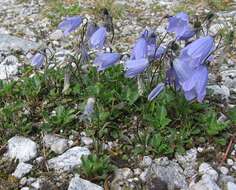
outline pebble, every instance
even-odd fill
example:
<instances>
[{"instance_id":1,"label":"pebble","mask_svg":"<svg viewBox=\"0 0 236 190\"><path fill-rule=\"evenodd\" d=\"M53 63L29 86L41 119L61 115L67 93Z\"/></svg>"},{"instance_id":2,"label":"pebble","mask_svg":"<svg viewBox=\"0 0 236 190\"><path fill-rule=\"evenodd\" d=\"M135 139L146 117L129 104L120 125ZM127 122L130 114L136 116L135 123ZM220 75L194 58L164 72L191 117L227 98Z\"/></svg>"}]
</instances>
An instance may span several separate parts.
<instances>
[{"instance_id":1,"label":"pebble","mask_svg":"<svg viewBox=\"0 0 236 190\"><path fill-rule=\"evenodd\" d=\"M85 147L81 147L77 146L68 150L61 155L53 158L48 161L49 168L53 169L59 172L68 171L70 171L81 164L81 159L82 155L89 155L90 153L89 149Z\"/></svg>"},{"instance_id":2,"label":"pebble","mask_svg":"<svg viewBox=\"0 0 236 190\"><path fill-rule=\"evenodd\" d=\"M85 180L81 178L77 175L75 177L71 179L68 189L69 190L103 190L103 188L102 187L95 184L89 181Z\"/></svg>"},{"instance_id":3,"label":"pebble","mask_svg":"<svg viewBox=\"0 0 236 190\"><path fill-rule=\"evenodd\" d=\"M221 166L223 167L220 167L220 170L222 174L227 175L229 171L229 169L225 167Z\"/></svg>"},{"instance_id":4,"label":"pebble","mask_svg":"<svg viewBox=\"0 0 236 190\"><path fill-rule=\"evenodd\" d=\"M231 182L228 182L227 185L227 190L236 190L236 184Z\"/></svg>"},{"instance_id":5,"label":"pebble","mask_svg":"<svg viewBox=\"0 0 236 190\"><path fill-rule=\"evenodd\" d=\"M140 164L141 167L147 167L151 165L152 163L152 158L149 156L144 156L142 162Z\"/></svg>"},{"instance_id":6,"label":"pebble","mask_svg":"<svg viewBox=\"0 0 236 190\"><path fill-rule=\"evenodd\" d=\"M17 165L16 169L12 175L19 179L23 177L23 176L27 174L31 171L33 166L30 164L25 163L21 162Z\"/></svg>"},{"instance_id":7,"label":"pebble","mask_svg":"<svg viewBox=\"0 0 236 190\"><path fill-rule=\"evenodd\" d=\"M214 181L217 181L218 177L218 175L217 171L212 168L208 163L202 163L199 167L199 173L202 175L207 175L211 177Z\"/></svg>"},{"instance_id":8,"label":"pebble","mask_svg":"<svg viewBox=\"0 0 236 190\"><path fill-rule=\"evenodd\" d=\"M33 141L31 139L20 136L15 136L8 140L8 150L6 156L10 157L12 159L19 159L20 162L26 162L36 157L37 155L37 144Z\"/></svg>"},{"instance_id":9,"label":"pebble","mask_svg":"<svg viewBox=\"0 0 236 190\"><path fill-rule=\"evenodd\" d=\"M232 159L227 159L227 164L230 166L232 166L234 163Z\"/></svg>"},{"instance_id":10,"label":"pebble","mask_svg":"<svg viewBox=\"0 0 236 190\"><path fill-rule=\"evenodd\" d=\"M52 134L46 134L43 138L43 142L47 148L49 148L54 152L57 154L61 154L66 150L69 148L68 140L59 136Z\"/></svg>"}]
</instances>

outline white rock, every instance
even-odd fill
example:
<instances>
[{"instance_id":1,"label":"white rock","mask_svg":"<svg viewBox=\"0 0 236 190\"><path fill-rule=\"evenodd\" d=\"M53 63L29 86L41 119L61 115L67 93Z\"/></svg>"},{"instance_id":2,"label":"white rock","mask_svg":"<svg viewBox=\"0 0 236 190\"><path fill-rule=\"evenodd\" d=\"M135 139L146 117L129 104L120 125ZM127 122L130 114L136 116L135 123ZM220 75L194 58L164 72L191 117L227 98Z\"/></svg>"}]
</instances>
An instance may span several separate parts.
<instances>
[{"instance_id":1,"label":"white rock","mask_svg":"<svg viewBox=\"0 0 236 190\"><path fill-rule=\"evenodd\" d=\"M83 145L89 146L89 145L93 144L93 139L89 137L88 137L84 136L86 137L81 137L81 141Z\"/></svg>"},{"instance_id":2,"label":"white rock","mask_svg":"<svg viewBox=\"0 0 236 190\"><path fill-rule=\"evenodd\" d=\"M217 184L215 182L210 176L206 176L202 178L198 183L194 184L189 187L190 190L221 190Z\"/></svg>"},{"instance_id":3,"label":"white rock","mask_svg":"<svg viewBox=\"0 0 236 190\"><path fill-rule=\"evenodd\" d=\"M147 167L140 175L139 178L144 182L146 182L148 177L148 173L149 171Z\"/></svg>"},{"instance_id":4,"label":"white rock","mask_svg":"<svg viewBox=\"0 0 236 190\"><path fill-rule=\"evenodd\" d=\"M20 180L20 185L23 186L27 183L27 179L28 178L24 177Z\"/></svg>"},{"instance_id":5,"label":"white rock","mask_svg":"<svg viewBox=\"0 0 236 190\"><path fill-rule=\"evenodd\" d=\"M216 171L207 163L202 163L199 167L199 173L202 175L209 175L212 179L212 180L216 181L218 179L218 175L217 171Z\"/></svg>"},{"instance_id":6,"label":"white rock","mask_svg":"<svg viewBox=\"0 0 236 190\"><path fill-rule=\"evenodd\" d=\"M227 190L236 190L236 184L231 182L228 182L227 185Z\"/></svg>"},{"instance_id":7,"label":"white rock","mask_svg":"<svg viewBox=\"0 0 236 190\"><path fill-rule=\"evenodd\" d=\"M90 182L91 181L89 181L82 179L77 175L75 177L71 179L68 189L69 190L103 190L103 188L102 187Z\"/></svg>"},{"instance_id":8,"label":"white rock","mask_svg":"<svg viewBox=\"0 0 236 190\"><path fill-rule=\"evenodd\" d=\"M227 175L229 171L229 169L225 167L221 166L223 167L220 167L220 170L222 174Z\"/></svg>"},{"instance_id":9,"label":"white rock","mask_svg":"<svg viewBox=\"0 0 236 190\"><path fill-rule=\"evenodd\" d=\"M149 156L144 156L142 162L140 164L141 167L147 167L151 165L152 163L152 158Z\"/></svg>"},{"instance_id":10,"label":"white rock","mask_svg":"<svg viewBox=\"0 0 236 190\"><path fill-rule=\"evenodd\" d=\"M223 99L229 100L228 99L230 95L230 91L228 87L223 85L219 86L220 85L211 85L213 86L208 86L208 89L212 89L213 90L213 94L217 95L221 95Z\"/></svg>"},{"instance_id":11,"label":"white rock","mask_svg":"<svg viewBox=\"0 0 236 190\"><path fill-rule=\"evenodd\" d=\"M169 158L163 157L156 160L152 164L149 168L148 175L149 175L148 179L152 179L156 177L160 178L161 180L167 184L168 188L169 189L173 190L174 188L185 189L186 189L188 185L187 184L186 177L185 177L183 169L181 168L177 162L170 160L167 159Z\"/></svg>"},{"instance_id":12,"label":"white rock","mask_svg":"<svg viewBox=\"0 0 236 190\"><path fill-rule=\"evenodd\" d=\"M135 168L137 169L134 169L134 175L139 176L142 172L143 171L139 168Z\"/></svg>"},{"instance_id":13,"label":"white rock","mask_svg":"<svg viewBox=\"0 0 236 190\"><path fill-rule=\"evenodd\" d=\"M230 166L232 166L234 163L232 159L227 159L227 164Z\"/></svg>"},{"instance_id":14,"label":"white rock","mask_svg":"<svg viewBox=\"0 0 236 190\"><path fill-rule=\"evenodd\" d=\"M69 145L68 140L55 135L48 134L43 137L43 141L46 147L51 149L51 150L57 154L61 154L62 153L67 149L69 148Z\"/></svg>"},{"instance_id":15,"label":"white rock","mask_svg":"<svg viewBox=\"0 0 236 190\"><path fill-rule=\"evenodd\" d=\"M54 169L59 172L65 171L69 171L78 166L81 164L81 159L82 155L89 155L90 153L89 149L85 147L80 147L76 146L66 151L66 152L59 156L51 159L48 162L49 168Z\"/></svg>"},{"instance_id":16,"label":"white rock","mask_svg":"<svg viewBox=\"0 0 236 190\"><path fill-rule=\"evenodd\" d=\"M19 179L23 177L23 176L27 174L31 171L33 166L31 164L23 163L25 162L21 162L17 165L16 169L12 175Z\"/></svg>"},{"instance_id":17,"label":"white rock","mask_svg":"<svg viewBox=\"0 0 236 190\"><path fill-rule=\"evenodd\" d=\"M30 190L30 188L28 187L25 187L21 188L21 190Z\"/></svg>"},{"instance_id":18,"label":"white rock","mask_svg":"<svg viewBox=\"0 0 236 190\"><path fill-rule=\"evenodd\" d=\"M20 162L26 162L36 157L37 155L37 144L33 141L27 138L19 136L16 136L8 140L8 150L6 154L6 156L12 159L19 159Z\"/></svg>"},{"instance_id":19,"label":"white rock","mask_svg":"<svg viewBox=\"0 0 236 190\"><path fill-rule=\"evenodd\" d=\"M40 189L43 183L43 180L39 178L37 178L36 181L31 184L31 188L32 187L35 189Z\"/></svg>"},{"instance_id":20,"label":"white rock","mask_svg":"<svg viewBox=\"0 0 236 190\"><path fill-rule=\"evenodd\" d=\"M53 40L61 40L59 39L63 38L64 35L62 31L60 30L55 30L54 32L50 34L50 39Z\"/></svg>"}]
</instances>

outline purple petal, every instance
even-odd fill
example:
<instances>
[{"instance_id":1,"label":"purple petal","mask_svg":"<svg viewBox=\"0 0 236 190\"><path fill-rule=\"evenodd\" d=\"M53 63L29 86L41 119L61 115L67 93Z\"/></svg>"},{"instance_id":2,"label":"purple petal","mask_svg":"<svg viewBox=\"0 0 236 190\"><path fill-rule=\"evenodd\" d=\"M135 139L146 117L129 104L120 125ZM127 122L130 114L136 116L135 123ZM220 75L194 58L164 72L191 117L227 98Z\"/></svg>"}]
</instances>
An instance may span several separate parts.
<instances>
[{"instance_id":1,"label":"purple petal","mask_svg":"<svg viewBox=\"0 0 236 190\"><path fill-rule=\"evenodd\" d=\"M69 17L67 18L59 24L58 28L62 30L63 31L65 36L69 35L70 33L80 26L83 20L83 17L79 16L71 16L73 17Z\"/></svg>"},{"instance_id":2,"label":"purple petal","mask_svg":"<svg viewBox=\"0 0 236 190\"><path fill-rule=\"evenodd\" d=\"M86 33L85 37L86 35L86 39L90 39L93 34L98 30L98 25L97 27L96 23L90 22L89 24L88 22Z\"/></svg>"},{"instance_id":3,"label":"purple petal","mask_svg":"<svg viewBox=\"0 0 236 190\"><path fill-rule=\"evenodd\" d=\"M121 56L120 54L116 53L101 53L99 54L98 54L94 61L94 65L98 66L98 71L102 71L112 66L118 61L120 60Z\"/></svg>"},{"instance_id":4,"label":"purple petal","mask_svg":"<svg viewBox=\"0 0 236 190\"><path fill-rule=\"evenodd\" d=\"M41 68L43 65L45 58L45 56L44 55L40 53L36 53L33 57L31 61L32 66L34 66L36 68Z\"/></svg>"},{"instance_id":5,"label":"purple petal","mask_svg":"<svg viewBox=\"0 0 236 190\"><path fill-rule=\"evenodd\" d=\"M97 32L94 32L89 41L89 43L90 47L96 49L96 48L100 49L103 48L105 42L106 36L107 34L106 29L105 27L101 27L97 30L95 31Z\"/></svg>"},{"instance_id":6,"label":"purple petal","mask_svg":"<svg viewBox=\"0 0 236 190\"><path fill-rule=\"evenodd\" d=\"M203 63L205 60L210 54L214 49L214 41L212 37L208 36L206 37L202 37L196 40L182 49L179 57L181 58L179 59L188 59L189 64L193 65L192 66L192 67L196 67Z\"/></svg>"},{"instance_id":7,"label":"purple petal","mask_svg":"<svg viewBox=\"0 0 236 190\"><path fill-rule=\"evenodd\" d=\"M132 51L131 59L142 59L147 57L147 40L146 42L145 38L139 38L136 43Z\"/></svg>"},{"instance_id":8,"label":"purple petal","mask_svg":"<svg viewBox=\"0 0 236 190\"><path fill-rule=\"evenodd\" d=\"M136 60L128 60L125 64L126 74L125 72L125 77L130 78L132 78L145 71L145 70L148 66L149 65L148 60L149 59L140 59Z\"/></svg>"},{"instance_id":9,"label":"purple petal","mask_svg":"<svg viewBox=\"0 0 236 190\"><path fill-rule=\"evenodd\" d=\"M163 91L165 86L164 83L159 83L151 92L148 96L148 100L151 101Z\"/></svg>"}]
</instances>

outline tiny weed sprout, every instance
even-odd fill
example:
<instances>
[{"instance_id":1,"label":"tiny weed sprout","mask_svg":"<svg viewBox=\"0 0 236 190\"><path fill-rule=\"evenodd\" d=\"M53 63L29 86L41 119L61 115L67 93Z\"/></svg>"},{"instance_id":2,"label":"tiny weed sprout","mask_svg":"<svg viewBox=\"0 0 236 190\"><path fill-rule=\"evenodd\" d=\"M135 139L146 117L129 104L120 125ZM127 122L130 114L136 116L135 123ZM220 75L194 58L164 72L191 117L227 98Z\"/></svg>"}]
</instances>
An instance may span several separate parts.
<instances>
[{"instance_id":1,"label":"tiny weed sprout","mask_svg":"<svg viewBox=\"0 0 236 190\"><path fill-rule=\"evenodd\" d=\"M0 81L0 130L6 131L6 137L0 135L0 143L4 143L9 136L15 132L26 135L39 133L43 131L63 132L67 135L71 135L72 131L85 132L90 137L100 143L99 146L108 146L110 142L116 142L118 146L97 152L95 147L92 154L82 158L82 164L79 169L83 177L93 179L99 175L99 179L105 180L112 171L116 163L125 163L136 155L163 155L172 156L177 152L183 152L187 149L207 143L211 143L220 147L231 136L231 126L236 124L236 108L223 108L218 106L217 102L208 90L209 76L220 52L224 51L228 47L233 48L230 42L234 34L223 31L212 35L209 29L214 17L210 13L199 17L189 16L186 12L181 12L161 18L156 18L156 24L165 25L165 30L158 30L157 26L147 26L134 36L134 40L126 40L124 45L115 23L114 11L107 9L102 9L94 17L90 17L85 14L75 15L79 9L78 5L71 10L73 14L64 15L66 10L59 7L60 13L60 20L56 23L55 30L61 34L61 38L54 41L49 38L45 38L46 47L40 48L35 52L30 60L31 65L26 65L20 69L21 80ZM220 111L228 117L225 121L218 121ZM222 33L227 34L228 38L224 40Z\"/></svg>"}]
</instances>

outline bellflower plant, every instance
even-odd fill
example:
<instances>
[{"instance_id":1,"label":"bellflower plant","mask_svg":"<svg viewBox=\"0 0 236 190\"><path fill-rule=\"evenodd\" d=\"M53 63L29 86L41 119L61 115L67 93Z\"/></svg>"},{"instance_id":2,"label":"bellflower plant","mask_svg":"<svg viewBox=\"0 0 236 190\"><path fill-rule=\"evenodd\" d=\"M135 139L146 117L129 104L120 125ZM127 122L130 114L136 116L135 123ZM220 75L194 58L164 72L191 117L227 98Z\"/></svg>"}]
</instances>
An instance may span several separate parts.
<instances>
[{"instance_id":1,"label":"bellflower plant","mask_svg":"<svg viewBox=\"0 0 236 190\"><path fill-rule=\"evenodd\" d=\"M85 33L86 39L90 39L91 37L98 29L99 28L96 23L92 22L89 22L87 26L86 35Z\"/></svg>"},{"instance_id":2,"label":"bellflower plant","mask_svg":"<svg viewBox=\"0 0 236 190\"><path fill-rule=\"evenodd\" d=\"M81 24L83 21L83 17L79 16L71 16L73 17L69 17L67 18L59 24L58 28L62 30L63 31L65 36L67 36L72 32L76 30Z\"/></svg>"},{"instance_id":3,"label":"bellflower plant","mask_svg":"<svg viewBox=\"0 0 236 190\"><path fill-rule=\"evenodd\" d=\"M40 53L36 53L33 57L31 61L31 65L36 68L41 68L43 65L45 60L45 56L44 55Z\"/></svg>"},{"instance_id":4,"label":"bellflower plant","mask_svg":"<svg viewBox=\"0 0 236 190\"><path fill-rule=\"evenodd\" d=\"M142 38L139 38L135 44L133 49L132 51L131 58L129 58L133 60L136 59L136 60L139 59L146 58L147 56L148 51L147 47L148 43L147 45L147 41L144 37L140 37Z\"/></svg>"},{"instance_id":5,"label":"bellflower plant","mask_svg":"<svg viewBox=\"0 0 236 190\"><path fill-rule=\"evenodd\" d=\"M195 31L191 26L189 23L189 18L187 14L183 12L182 12L180 13L179 13L174 16L169 17L169 21L167 29L167 31L171 33L171 32L175 33L177 41L178 40L186 40L194 36L195 32Z\"/></svg>"},{"instance_id":6,"label":"bellflower plant","mask_svg":"<svg viewBox=\"0 0 236 190\"><path fill-rule=\"evenodd\" d=\"M105 27L101 27L94 32L89 40L89 46L94 49L99 49L103 48L106 38L107 34L106 28Z\"/></svg>"},{"instance_id":7,"label":"bellflower plant","mask_svg":"<svg viewBox=\"0 0 236 190\"><path fill-rule=\"evenodd\" d=\"M102 71L112 66L117 62L120 60L121 56L119 53L99 53L95 59L94 61L94 65L97 66L97 70L100 71Z\"/></svg>"}]
</instances>

